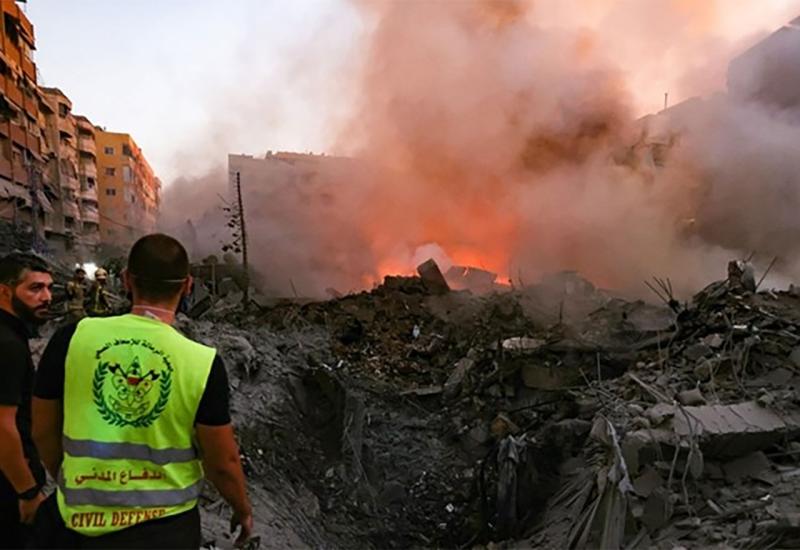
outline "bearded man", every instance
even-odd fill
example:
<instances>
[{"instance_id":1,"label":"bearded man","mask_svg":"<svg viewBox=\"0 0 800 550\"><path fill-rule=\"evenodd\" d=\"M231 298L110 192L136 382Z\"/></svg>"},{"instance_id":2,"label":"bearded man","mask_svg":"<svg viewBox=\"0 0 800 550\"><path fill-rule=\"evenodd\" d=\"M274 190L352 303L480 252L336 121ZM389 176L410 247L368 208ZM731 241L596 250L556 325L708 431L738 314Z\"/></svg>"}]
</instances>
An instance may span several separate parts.
<instances>
[{"instance_id":1,"label":"bearded man","mask_svg":"<svg viewBox=\"0 0 800 550\"><path fill-rule=\"evenodd\" d=\"M0 349L2 353L0 366L0 548L21 548L26 546L28 526L32 524L37 510L44 497L41 491L46 477L32 438L31 415L31 401L34 379L34 368L28 341L35 326L44 323L49 315L53 281L48 264L33 254L13 253L0 258Z\"/></svg>"}]
</instances>

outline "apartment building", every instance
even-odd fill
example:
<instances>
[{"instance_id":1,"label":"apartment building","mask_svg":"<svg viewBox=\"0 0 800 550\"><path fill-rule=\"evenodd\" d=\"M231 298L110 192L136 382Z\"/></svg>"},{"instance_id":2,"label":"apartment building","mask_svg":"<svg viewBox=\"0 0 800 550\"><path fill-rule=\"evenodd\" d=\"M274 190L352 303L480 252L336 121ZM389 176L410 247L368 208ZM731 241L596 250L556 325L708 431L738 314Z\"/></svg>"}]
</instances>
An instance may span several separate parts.
<instances>
[{"instance_id":1,"label":"apartment building","mask_svg":"<svg viewBox=\"0 0 800 550\"><path fill-rule=\"evenodd\" d=\"M155 231L161 198L161 182L155 175L141 149L129 134L106 131L96 126L98 200L100 213L100 233L102 242L122 248L129 247L139 236Z\"/></svg>"},{"instance_id":2,"label":"apartment building","mask_svg":"<svg viewBox=\"0 0 800 550\"><path fill-rule=\"evenodd\" d=\"M97 187L97 150L94 125L84 116L75 116L77 139L77 172L79 184L79 207L81 222L80 244L87 250L95 250L100 243L100 217Z\"/></svg>"},{"instance_id":3,"label":"apartment building","mask_svg":"<svg viewBox=\"0 0 800 550\"><path fill-rule=\"evenodd\" d=\"M37 72L33 57L35 42L33 26L14 0L0 0L2 15L0 22L0 219L17 224L24 224L32 228L38 238L44 239L46 231L52 227L54 221L52 201L57 197L57 189L53 188L45 178L46 158L49 152L46 142L45 118L41 110L44 100L37 86Z\"/></svg>"},{"instance_id":4,"label":"apartment building","mask_svg":"<svg viewBox=\"0 0 800 550\"><path fill-rule=\"evenodd\" d=\"M45 100L45 117L47 141L49 145L47 180L54 189L53 219L46 232L48 243L60 252L72 250L81 231L81 220L79 202L80 184L77 171L76 124L72 112L72 102L59 88L40 88Z\"/></svg>"}]
</instances>

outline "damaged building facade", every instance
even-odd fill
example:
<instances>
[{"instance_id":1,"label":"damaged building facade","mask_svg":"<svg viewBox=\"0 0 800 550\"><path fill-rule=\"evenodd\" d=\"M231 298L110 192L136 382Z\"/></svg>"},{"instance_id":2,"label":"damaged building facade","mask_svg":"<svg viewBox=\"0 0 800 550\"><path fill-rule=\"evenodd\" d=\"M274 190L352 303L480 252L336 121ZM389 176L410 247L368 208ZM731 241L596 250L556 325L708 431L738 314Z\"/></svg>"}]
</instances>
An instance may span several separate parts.
<instances>
[{"instance_id":1,"label":"damaged building facade","mask_svg":"<svg viewBox=\"0 0 800 550\"><path fill-rule=\"evenodd\" d=\"M13 0L2 0L2 23L0 45L0 229L4 246L0 250L32 247L38 251L83 260L93 258L102 243L125 244L130 240L129 235L141 235L154 229L160 202L160 183L130 136L126 138L131 144L130 163L115 163L131 165L130 191L120 191L123 196L139 198L127 201L131 214L116 209L113 200L106 204L112 211L104 213L99 194L102 181L98 169L98 133L106 135L87 118L73 113L72 100L57 87L40 87L33 52L35 48L34 28L19 4ZM123 229L119 233L103 226L103 221Z\"/></svg>"}]
</instances>

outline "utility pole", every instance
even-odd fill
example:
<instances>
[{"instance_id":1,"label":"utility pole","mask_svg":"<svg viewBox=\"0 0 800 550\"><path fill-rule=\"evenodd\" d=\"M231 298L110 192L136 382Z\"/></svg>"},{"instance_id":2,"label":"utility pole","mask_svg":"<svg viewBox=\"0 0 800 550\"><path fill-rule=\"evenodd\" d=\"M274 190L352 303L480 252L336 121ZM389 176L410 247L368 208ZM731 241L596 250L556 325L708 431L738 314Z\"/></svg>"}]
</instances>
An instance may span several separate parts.
<instances>
[{"instance_id":1,"label":"utility pole","mask_svg":"<svg viewBox=\"0 0 800 550\"><path fill-rule=\"evenodd\" d=\"M241 188L241 181L240 172L236 171L236 186L238 209L238 215L241 234L242 259L245 278L245 285L243 303L245 309L249 308L249 282L250 284L248 259L247 238L245 216Z\"/></svg>"}]
</instances>

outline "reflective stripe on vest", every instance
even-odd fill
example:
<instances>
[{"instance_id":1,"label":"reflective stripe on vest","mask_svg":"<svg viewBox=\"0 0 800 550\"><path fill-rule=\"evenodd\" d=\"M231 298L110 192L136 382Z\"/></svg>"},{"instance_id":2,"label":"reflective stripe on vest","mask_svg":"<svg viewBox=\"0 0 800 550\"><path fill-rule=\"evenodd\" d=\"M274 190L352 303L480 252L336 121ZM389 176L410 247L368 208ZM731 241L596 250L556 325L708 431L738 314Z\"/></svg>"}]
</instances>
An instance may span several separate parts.
<instances>
[{"instance_id":1,"label":"reflective stripe on vest","mask_svg":"<svg viewBox=\"0 0 800 550\"><path fill-rule=\"evenodd\" d=\"M116 317L83 319L78 324L67 351L63 405L63 458L57 492L58 507L67 527L83 535L100 536L143 522L181 513L195 507L203 485L203 469L196 450L194 422L216 351L186 338L173 328L159 321L129 314Z\"/></svg>"},{"instance_id":2,"label":"reflective stripe on vest","mask_svg":"<svg viewBox=\"0 0 800 550\"><path fill-rule=\"evenodd\" d=\"M113 443L88 440L74 440L64 435L62 444L64 452L74 457L90 457L100 459L118 459L145 460L160 465L185 462L197 459L198 455L194 448L183 449L175 448L156 449L143 444L131 443Z\"/></svg>"},{"instance_id":3,"label":"reflective stripe on vest","mask_svg":"<svg viewBox=\"0 0 800 550\"><path fill-rule=\"evenodd\" d=\"M65 488L59 484L59 488L66 503L70 506L86 505L129 508L138 507L164 507L180 505L198 498L201 493L204 483L202 479L192 485L183 489L145 490L134 490L124 491L110 490Z\"/></svg>"}]
</instances>

